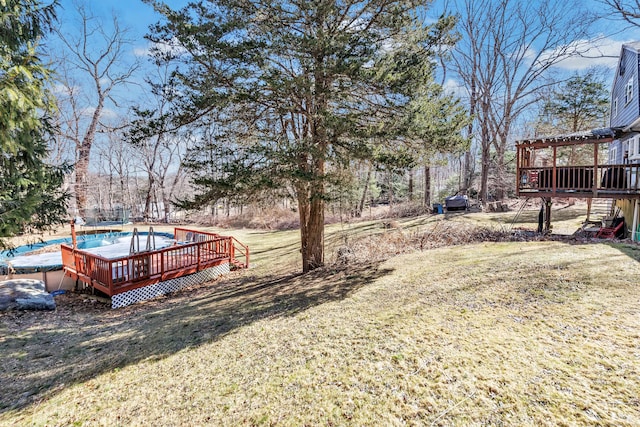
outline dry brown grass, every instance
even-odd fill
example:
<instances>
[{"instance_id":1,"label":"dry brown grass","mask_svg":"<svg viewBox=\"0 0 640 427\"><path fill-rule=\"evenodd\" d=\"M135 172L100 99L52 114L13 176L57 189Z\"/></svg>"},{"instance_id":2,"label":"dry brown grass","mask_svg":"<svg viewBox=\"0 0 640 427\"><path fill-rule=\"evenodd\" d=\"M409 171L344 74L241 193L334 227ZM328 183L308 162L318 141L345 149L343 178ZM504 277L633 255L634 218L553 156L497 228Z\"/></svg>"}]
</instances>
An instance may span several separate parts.
<instances>
[{"instance_id":1,"label":"dry brown grass","mask_svg":"<svg viewBox=\"0 0 640 427\"><path fill-rule=\"evenodd\" d=\"M589 425L640 425L640 335L639 249L636 245L614 244L577 245L551 241L504 242L511 213L501 214L461 214L398 220L399 228L385 229L379 221L329 226L326 237L329 247L348 246L357 256L345 264L328 267L307 275L293 274L299 267L298 232L238 230L231 234L250 244L254 268L166 297L115 311L86 297L60 297L57 313L18 312L0 315L0 425ZM572 207L558 212L568 229L577 220ZM518 224L527 224L527 215Z\"/></svg>"},{"instance_id":2,"label":"dry brown grass","mask_svg":"<svg viewBox=\"0 0 640 427\"><path fill-rule=\"evenodd\" d=\"M517 241L528 239L541 240L542 236L525 237L494 226L478 226L473 224L442 221L433 222L425 226L412 228L405 230L396 220L389 223L383 223L385 231L381 233L366 235L358 235L345 239L342 245L337 247L333 256L334 262L341 265L372 260L381 261L400 254L448 246L460 245L481 242Z\"/></svg>"},{"instance_id":3,"label":"dry brown grass","mask_svg":"<svg viewBox=\"0 0 640 427\"><path fill-rule=\"evenodd\" d=\"M574 245L558 242L497 242L438 248L345 268L327 268L308 275L251 276L251 271L163 299L116 311L93 309L70 311L53 324L46 314L24 313L1 317L0 336L1 423L5 425L465 425L640 425L640 343L638 313L640 309L640 253L635 246L597 244ZM20 323L28 317L36 323Z\"/></svg>"}]
</instances>

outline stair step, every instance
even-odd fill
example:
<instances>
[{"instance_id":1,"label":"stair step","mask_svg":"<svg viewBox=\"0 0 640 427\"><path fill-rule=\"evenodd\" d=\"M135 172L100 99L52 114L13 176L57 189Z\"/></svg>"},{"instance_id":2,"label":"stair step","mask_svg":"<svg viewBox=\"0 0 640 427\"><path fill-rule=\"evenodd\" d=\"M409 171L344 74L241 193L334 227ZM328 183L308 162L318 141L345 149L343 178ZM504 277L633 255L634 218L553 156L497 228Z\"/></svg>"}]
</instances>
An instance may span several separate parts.
<instances>
[{"instance_id":1,"label":"stair step","mask_svg":"<svg viewBox=\"0 0 640 427\"><path fill-rule=\"evenodd\" d=\"M233 259L230 261L232 268L237 269L242 269L247 268L245 263L242 262L236 259Z\"/></svg>"},{"instance_id":2,"label":"stair step","mask_svg":"<svg viewBox=\"0 0 640 427\"><path fill-rule=\"evenodd\" d=\"M589 220L597 219L601 219L601 217L610 215L612 207L613 201L610 199L592 199L591 204L590 216Z\"/></svg>"}]
</instances>

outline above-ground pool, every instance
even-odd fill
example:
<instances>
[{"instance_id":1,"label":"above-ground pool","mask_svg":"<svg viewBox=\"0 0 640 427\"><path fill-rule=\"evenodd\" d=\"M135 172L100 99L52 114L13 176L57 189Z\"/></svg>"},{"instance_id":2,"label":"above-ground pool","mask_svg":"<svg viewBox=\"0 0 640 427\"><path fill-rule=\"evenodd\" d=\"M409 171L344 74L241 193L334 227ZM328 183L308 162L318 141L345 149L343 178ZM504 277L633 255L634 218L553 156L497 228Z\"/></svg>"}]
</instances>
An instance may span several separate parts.
<instances>
[{"instance_id":1,"label":"above-ground pool","mask_svg":"<svg viewBox=\"0 0 640 427\"><path fill-rule=\"evenodd\" d=\"M65 282L65 278L62 269L62 258L60 250L34 254L29 254L49 246L64 244L72 245L71 238L64 238L52 240L31 245L20 246L12 251L6 251L0 252L0 278L6 276L10 278L36 278L44 281L49 291L64 288L70 289L74 283ZM77 248L107 258L118 258L129 254L133 235L131 232L112 232L92 235L77 236ZM172 233L154 233L155 244L150 245L152 249L160 249L172 245L174 242ZM137 248L144 250L147 245L148 232L139 232L139 238L133 237Z\"/></svg>"}]
</instances>

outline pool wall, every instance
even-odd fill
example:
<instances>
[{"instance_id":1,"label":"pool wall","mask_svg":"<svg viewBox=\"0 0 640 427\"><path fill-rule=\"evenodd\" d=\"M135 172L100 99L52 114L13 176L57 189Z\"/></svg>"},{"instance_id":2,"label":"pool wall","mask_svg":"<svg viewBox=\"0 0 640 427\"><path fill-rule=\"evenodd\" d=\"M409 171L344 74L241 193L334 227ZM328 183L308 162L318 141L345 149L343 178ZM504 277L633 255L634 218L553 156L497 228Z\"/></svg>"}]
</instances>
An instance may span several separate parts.
<instances>
[{"instance_id":1,"label":"pool wall","mask_svg":"<svg viewBox=\"0 0 640 427\"><path fill-rule=\"evenodd\" d=\"M40 280L45 283L45 290L48 292L52 292L58 290L73 290L75 287L75 280L73 280L69 277L64 275L64 271L60 268L59 270L45 271L26 273L14 273L10 272L7 274L0 275L0 280L21 279L31 279Z\"/></svg>"}]
</instances>

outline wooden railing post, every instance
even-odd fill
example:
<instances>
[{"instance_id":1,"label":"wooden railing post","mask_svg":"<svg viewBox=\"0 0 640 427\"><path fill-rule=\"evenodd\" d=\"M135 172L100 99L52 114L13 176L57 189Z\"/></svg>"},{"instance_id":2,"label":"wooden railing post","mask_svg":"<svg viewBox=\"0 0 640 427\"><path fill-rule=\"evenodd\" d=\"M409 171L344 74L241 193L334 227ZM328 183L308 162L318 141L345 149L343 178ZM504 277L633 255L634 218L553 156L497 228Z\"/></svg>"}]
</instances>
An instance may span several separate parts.
<instances>
[{"instance_id":1,"label":"wooden railing post","mask_svg":"<svg viewBox=\"0 0 640 427\"><path fill-rule=\"evenodd\" d=\"M107 265L108 265L108 273L107 271L108 279L108 287L111 295L115 294L114 293L113 273L113 261L109 261Z\"/></svg>"},{"instance_id":2,"label":"wooden railing post","mask_svg":"<svg viewBox=\"0 0 640 427\"><path fill-rule=\"evenodd\" d=\"M557 184L556 179L557 181L557 169L556 171L557 166L556 161L557 163L557 147L553 145L553 159L552 180L552 192L555 196Z\"/></svg>"},{"instance_id":3,"label":"wooden railing post","mask_svg":"<svg viewBox=\"0 0 640 427\"><path fill-rule=\"evenodd\" d=\"M200 256L200 248L201 244L200 243L196 244L197 251L196 249L197 264L197 271L200 271L200 265L201 261Z\"/></svg>"},{"instance_id":4,"label":"wooden railing post","mask_svg":"<svg viewBox=\"0 0 640 427\"><path fill-rule=\"evenodd\" d=\"M516 194L520 196L520 192L522 184L521 169L520 158L521 148L520 146L516 146L516 155L517 153L516 162Z\"/></svg>"},{"instance_id":5,"label":"wooden railing post","mask_svg":"<svg viewBox=\"0 0 640 427\"><path fill-rule=\"evenodd\" d=\"M599 183L598 174L598 147L599 145L596 141L593 145L594 149L594 153L593 180L593 197L597 197L598 191L598 181Z\"/></svg>"}]
</instances>

